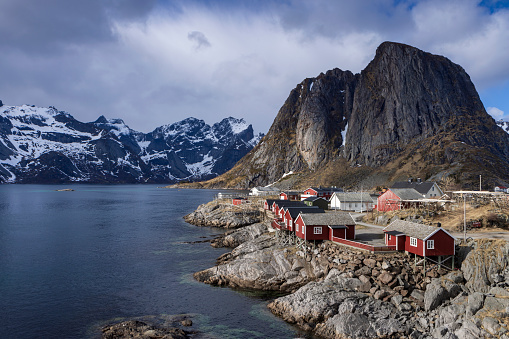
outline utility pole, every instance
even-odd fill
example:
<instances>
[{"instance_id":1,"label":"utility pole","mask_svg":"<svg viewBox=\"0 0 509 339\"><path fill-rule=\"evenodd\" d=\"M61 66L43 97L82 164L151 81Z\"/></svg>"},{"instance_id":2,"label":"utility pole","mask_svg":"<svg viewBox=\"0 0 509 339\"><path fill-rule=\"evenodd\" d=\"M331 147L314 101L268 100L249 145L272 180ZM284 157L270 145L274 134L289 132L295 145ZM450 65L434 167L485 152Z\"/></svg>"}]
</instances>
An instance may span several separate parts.
<instances>
[{"instance_id":1,"label":"utility pole","mask_svg":"<svg viewBox=\"0 0 509 339\"><path fill-rule=\"evenodd\" d=\"M466 223L466 194L464 194L464 242L466 245L466 230L467 232Z\"/></svg>"},{"instance_id":2,"label":"utility pole","mask_svg":"<svg viewBox=\"0 0 509 339\"><path fill-rule=\"evenodd\" d=\"M481 179L481 175L479 175L479 190L482 191L482 184L480 183L482 183Z\"/></svg>"}]
</instances>

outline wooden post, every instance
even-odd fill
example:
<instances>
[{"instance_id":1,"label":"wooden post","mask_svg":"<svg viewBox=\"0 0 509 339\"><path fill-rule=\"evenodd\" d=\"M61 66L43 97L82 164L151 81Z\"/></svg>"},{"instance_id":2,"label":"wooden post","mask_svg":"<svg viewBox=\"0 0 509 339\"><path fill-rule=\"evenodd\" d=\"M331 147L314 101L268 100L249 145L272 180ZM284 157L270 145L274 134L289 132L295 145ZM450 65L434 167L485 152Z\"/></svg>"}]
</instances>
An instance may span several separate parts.
<instances>
[{"instance_id":1,"label":"wooden post","mask_svg":"<svg viewBox=\"0 0 509 339\"><path fill-rule=\"evenodd\" d=\"M438 269L442 268L441 267L442 260L442 256L439 256L438 259Z\"/></svg>"},{"instance_id":2,"label":"wooden post","mask_svg":"<svg viewBox=\"0 0 509 339\"><path fill-rule=\"evenodd\" d=\"M454 254L452 257L452 270L454 270Z\"/></svg>"},{"instance_id":3,"label":"wooden post","mask_svg":"<svg viewBox=\"0 0 509 339\"><path fill-rule=\"evenodd\" d=\"M423 267L424 277L426 274L426 256L424 256Z\"/></svg>"}]
</instances>

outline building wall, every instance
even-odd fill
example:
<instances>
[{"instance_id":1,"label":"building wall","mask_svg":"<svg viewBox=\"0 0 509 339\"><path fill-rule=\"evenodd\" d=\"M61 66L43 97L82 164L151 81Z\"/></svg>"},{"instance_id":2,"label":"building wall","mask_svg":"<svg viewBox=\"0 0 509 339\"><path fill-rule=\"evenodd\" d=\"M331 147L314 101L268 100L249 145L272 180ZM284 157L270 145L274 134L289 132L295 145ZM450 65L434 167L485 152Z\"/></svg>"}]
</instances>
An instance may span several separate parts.
<instances>
[{"instance_id":1,"label":"building wall","mask_svg":"<svg viewBox=\"0 0 509 339\"><path fill-rule=\"evenodd\" d=\"M330 229L329 227L329 232L330 232L329 236L329 240L333 241L333 237L339 238L341 239L345 239L345 233L346 229Z\"/></svg>"},{"instance_id":2,"label":"building wall","mask_svg":"<svg viewBox=\"0 0 509 339\"><path fill-rule=\"evenodd\" d=\"M310 241L315 240L328 240L329 238L329 230L328 226L324 225L306 225L305 227L305 231L306 235L305 239ZM320 233L322 234L314 234L314 229L315 227L320 228L322 232Z\"/></svg>"},{"instance_id":3,"label":"building wall","mask_svg":"<svg viewBox=\"0 0 509 339\"><path fill-rule=\"evenodd\" d=\"M455 251L455 243L454 239L442 230L441 229L427 240L434 240L434 249L426 249L426 256L443 256L454 255Z\"/></svg>"},{"instance_id":4,"label":"building wall","mask_svg":"<svg viewBox=\"0 0 509 339\"><path fill-rule=\"evenodd\" d=\"M397 199L400 200L400 198L390 190L387 190L387 191L378 197L377 206L378 211L384 212L389 211L399 210L400 208L398 203L394 203L393 199ZM390 205L388 202L389 198L390 199L392 203Z\"/></svg>"}]
</instances>

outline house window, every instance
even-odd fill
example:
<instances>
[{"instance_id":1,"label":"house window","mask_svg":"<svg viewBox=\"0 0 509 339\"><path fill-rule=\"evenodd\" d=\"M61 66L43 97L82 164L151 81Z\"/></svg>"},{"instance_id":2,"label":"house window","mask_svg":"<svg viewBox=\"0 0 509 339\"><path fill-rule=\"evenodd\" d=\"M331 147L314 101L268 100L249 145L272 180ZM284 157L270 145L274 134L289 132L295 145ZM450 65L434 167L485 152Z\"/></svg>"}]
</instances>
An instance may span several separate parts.
<instances>
[{"instance_id":1,"label":"house window","mask_svg":"<svg viewBox=\"0 0 509 339\"><path fill-rule=\"evenodd\" d=\"M410 240L410 246L417 247L417 238L415 238L411 237Z\"/></svg>"},{"instance_id":2,"label":"house window","mask_svg":"<svg viewBox=\"0 0 509 339\"><path fill-rule=\"evenodd\" d=\"M290 218L289 223L289 227L292 227L292 221Z\"/></svg>"},{"instance_id":3,"label":"house window","mask_svg":"<svg viewBox=\"0 0 509 339\"><path fill-rule=\"evenodd\" d=\"M296 232L299 232L299 225L300 224L296 223Z\"/></svg>"},{"instance_id":4,"label":"house window","mask_svg":"<svg viewBox=\"0 0 509 339\"><path fill-rule=\"evenodd\" d=\"M427 240L427 247L425 248L430 249L434 249L434 240Z\"/></svg>"},{"instance_id":5,"label":"house window","mask_svg":"<svg viewBox=\"0 0 509 339\"><path fill-rule=\"evenodd\" d=\"M322 228L320 227L314 227L314 234L322 234Z\"/></svg>"},{"instance_id":6,"label":"house window","mask_svg":"<svg viewBox=\"0 0 509 339\"><path fill-rule=\"evenodd\" d=\"M388 235L388 239L390 242L391 238L391 235Z\"/></svg>"},{"instance_id":7,"label":"house window","mask_svg":"<svg viewBox=\"0 0 509 339\"><path fill-rule=\"evenodd\" d=\"M432 191L434 191L434 186L432 186Z\"/></svg>"}]
</instances>

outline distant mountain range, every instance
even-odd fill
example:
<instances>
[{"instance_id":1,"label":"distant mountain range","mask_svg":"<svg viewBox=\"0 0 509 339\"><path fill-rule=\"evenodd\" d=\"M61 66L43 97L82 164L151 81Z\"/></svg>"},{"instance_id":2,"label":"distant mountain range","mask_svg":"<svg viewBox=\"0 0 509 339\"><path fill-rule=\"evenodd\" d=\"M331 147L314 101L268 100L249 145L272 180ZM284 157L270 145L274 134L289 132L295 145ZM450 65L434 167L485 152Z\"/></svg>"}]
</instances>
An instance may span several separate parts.
<instances>
[{"instance_id":1,"label":"distant mountain range","mask_svg":"<svg viewBox=\"0 0 509 339\"><path fill-rule=\"evenodd\" d=\"M62 183L75 182L98 183L170 183L209 179L225 172L254 147L263 135L254 135L253 128L242 119L227 118L210 126L202 120L190 118L172 124L159 127L150 133L142 133L131 129L120 119L106 119L103 115L93 122L84 123L75 119L68 113L58 110L54 107L44 108L27 105L19 106L4 106L0 100L0 183Z\"/></svg>"},{"instance_id":2,"label":"distant mountain range","mask_svg":"<svg viewBox=\"0 0 509 339\"><path fill-rule=\"evenodd\" d=\"M495 121L486 111L470 78L463 68L445 57L425 52L411 46L393 42L384 42L377 49L374 59L358 74L336 68L304 80L293 89L278 113L268 133L259 144L226 173L205 183L200 183L200 187L221 187L244 188L277 183L283 187L305 188L314 185L366 188L405 180L409 177L419 177L423 180L445 181L466 188L478 187L481 174L484 187L509 183L509 124ZM294 174L280 181L287 172Z\"/></svg>"}]
</instances>

